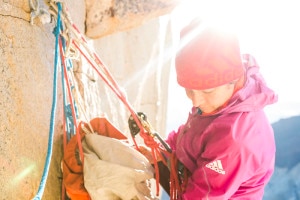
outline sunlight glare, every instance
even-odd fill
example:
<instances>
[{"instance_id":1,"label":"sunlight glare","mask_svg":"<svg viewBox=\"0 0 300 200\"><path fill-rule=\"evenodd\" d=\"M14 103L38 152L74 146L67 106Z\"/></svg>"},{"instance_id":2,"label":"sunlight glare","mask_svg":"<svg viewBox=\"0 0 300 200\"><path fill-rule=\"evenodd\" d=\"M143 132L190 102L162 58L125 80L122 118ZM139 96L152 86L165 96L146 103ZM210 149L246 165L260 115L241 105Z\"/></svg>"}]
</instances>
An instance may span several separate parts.
<instances>
[{"instance_id":1,"label":"sunlight glare","mask_svg":"<svg viewBox=\"0 0 300 200\"><path fill-rule=\"evenodd\" d=\"M33 171L36 169L36 164L34 163L32 163L19 173L17 174L16 175L11 181L12 185L15 185L21 182L23 178L24 179L27 176Z\"/></svg>"},{"instance_id":2,"label":"sunlight glare","mask_svg":"<svg viewBox=\"0 0 300 200\"><path fill-rule=\"evenodd\" d=\"M295 87L300 84L300 80L297 75L300 73L295 71L300 65L299 55L300 49L300 32L299 23L300 15L299 8L300 2L297 0L265 0L261 1L257 0L212 0L208 1L202 0L185 0L174 12L174 16L177 28L180 29L189 23L192 19L197 18L204 19L215 26L235 32L238 36L242 53L251 53L256 59L260 67L260 70L264 77L270 88L274 89L279 96L279 102L267 112L274 114L274 120L287 116L280 111L287 110L287 104L299 114L300 112L299 101L300 103L300 97L299 93L295 92ZM294 105L297 101L297 106Z\"/></svg>"}]
</instances>

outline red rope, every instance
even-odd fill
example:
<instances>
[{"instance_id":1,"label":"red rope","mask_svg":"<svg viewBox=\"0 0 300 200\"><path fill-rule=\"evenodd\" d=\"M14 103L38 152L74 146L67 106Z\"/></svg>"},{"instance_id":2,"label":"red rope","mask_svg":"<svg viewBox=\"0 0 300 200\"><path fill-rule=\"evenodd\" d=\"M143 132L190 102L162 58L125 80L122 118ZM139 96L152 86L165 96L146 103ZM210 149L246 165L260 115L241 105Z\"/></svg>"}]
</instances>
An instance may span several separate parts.
<instances>
[{"instance_id":1,"label":"red rope","mask_svg":"<svg viewBox=\"0 0 300 200\"><path fill-rule=\"evenodd\" d=\"M151 152L154 160L154 165L156 177L156 182L157 196L159 192L159 171L157 161L158 159L162 160L165 165L167 165L166 159L162 156L161 152L171 155L170 157L171 159L170 180L172 196L171 200L177 199L178 193L180 191L180 185L177 174L177 160L175 154L171 154L164 149L160 145L149 133L145 132L144 128L141 123L136 113L132 107L127 100L125 96L112 76L109 71L101 60L98 56L95 51L92 50L92 53L87 56L86 54L74 40L71 41L74 45L103 80L110 88L119 98L129 110L136 123L140 129L140 134L144 141L147 146L151 148ZM83 42L88 46L87 40L85 38L80 32L76 25L70 22L76 33ZM76 132L79 133L79 128L77 124L75 112L73 101L71 101L72 115L77 128ZM78 142L80 154L83 163L83 152L82 150L80 134L76 134ZM62 62L64 66L65 74L67 74L65 64L64 56L62 56ZM137 150L139 150L136 142L133 135L131 135L132 139ZM71 96L70 88L68 88L69 99ZM103 71L103 73L95 66L98 65ZM68 79L65 75L65 80L67 81L67 85L69 86ZM63 55L62 48L61 48L61 55ZM61 40L59 45L61 46Z\"/></svg>"},{"instance_id":2,"label":"red rope","mask_svg":"<svg viewBox=\"0 0 300 200\"><path fill-rule=\"evenodd\" d=\"M170 200L177 200L179 195L179 193L181 193L180 181L179 180L177 170L178 161L176 156L175 153L173 153L171 154L170 163L171 161L170 166Z\"/></svg>"},{"instance_id":3,"label":"red rope","mask_svg":"<svg viewBox=\"0 0 300 200\"><path fill-rule=\"evenodd\" d=\"M141 124L138 118L136 113L134 111L130 105L127 101L125 97L122 93L120 89L113 86L109 81L99 70L91 60L83 51L77 43L73 40L73 43L75 46L80 52L88 62L98 74L103 80L113 91L125 105L128 109L132 115L134 119L139 127L142 133L144 130L144 129ZM135 146L138 150L138 146L133 136L131 136ZM112 77L109 78L112 79Z\"/></svg>"},{"instance_id":4,"label":"red rope","mask_svg":"<svg viewBox=\"0 0 300 200\"><path fill-rule=\"evenodd\" d=\"M159 193L159 177L160 179L159 173L159 169L157 161L161 157L159 149L160 149L160 145L154 139L154 138L147 133L143 132L144 133L140 133L140 135L144 140L145 145L149 147L150 147L153 160L154 167L155 171L156 181L156 194L158 197Z\"/></svg>"},{"instance_id":5,"label":"red rope","mask_svg":"<svg viewBox=\"0 0 300 200\"><path fill-rule=\"evenodd\" d=\"M63 114L63 125L64 129L63 140L63 150L64 154L66 152L67 140L66 126L65 113L64 111ZM62 189L61 195L61 199L64 200L66 199L66 191L63 181L61 185L62 185L61 191ZM63 102L63 106L64 108L64 104ZM63 170L62 168L61 170Z\"/></svg>"},{"instance_id":6,"label":"red rope","mask_svg":"<svg viewBox=\"0 0 300 200\"><path fill-rule=\"evenodd\" d=\"M88 62L102 79L124 104L128 109L140 129L140 136L144 139L144 143L151 149L152 156L154 160L153 164L154 164L156 180L156 192L158 197L159 191L159 170L157 161L158 159L162 160L165 165L167 165L166 159L162 156L161 151L168 152L162 149L159 143L155 141L155 140L149 133L145 132L144 128L141 123L136 113L132 107L127 100L125 96L115 80L113 78L111 74L105 65L98 56L95 51L92 51L92 55L88 56L86 52L82 50L79 44L74 40L72 42L74 45ZM87 41L74 24L71 25L76 31L82 41L87 45L88 45ZM137 150L139 150L136 142L133 135L131 135L132 139ZM103 72L100 71L98 67L102 67L101 68ZM173 175L173 177L177 177L177 175ZM173 174L178 174L174 172ZM177 184L178 186L178 181Z\"/></svg>"},{"instance_id":7,"label":"red rope","mask_svg":"<svg viewBox=\"0 0 300 200\"><path fill-rule=\"evenodd\" d=\"M156 182L156 190L157 196L159 193L159 169L157 161L159 159L163 161L166 166L167 164L165 160L161 154L161 151L164 151L161 147L159 143L154 140L154 139L149 133L145 132L143 127L136 113L128 102L121 90L119 88L117 84L114 80L104 64L103 63L99 58L96 53L92 54L96 57L96 63L101 66L103 71L104 71L104 74L97 68L95 64L89 57L73 39L73 41L74 46L80 51L80 52L87 61L93 68L97 73L110 88L124 104L128 109L132 115L132 116L140 129L140 135L144 140L145 145L147 145L151 150L152 155L154 162L153 162L155 170ZM179 188L178 178L177 175L177 171L173 171L172 176L177 188ZM138 146L133 136L131 135L133 141L135 146L139 151Z\"/></svg>"},{"instance_id":8,"label":"red rope","mask_svg":"<svg viewBox=\"0 0 300 200\"><path fill-rule=\"evenodd\" d=\"M64 79L66 82L67 89L69 100L71 107L72 114L74 125L76 128L76 134L78 146L80 154L81 162L82 160L82 165L84 165L84 161L83 150L81 142L81 137L79 133L79 127L77 122L77 118L76 116L74 102L72 96L69 79L64 54L62 43L62 41L60 37L59 42L60 51L62 66L63 64L64 75Z\"/></svg>"},{"instance_id":9,"label":"red rope","mask_svg":"<svg viewBox=\"0 0 300 200\"><path fill-rule=\"evenodd\" d=\"M66 127L65 112L63 112L63 126L64 130L62 131L64 131L63 138L63 147L64 153L66 151L67 139ZM63 103L63 107L65 110L64 106L65 106Z\"/></svg>"}]
</instances>

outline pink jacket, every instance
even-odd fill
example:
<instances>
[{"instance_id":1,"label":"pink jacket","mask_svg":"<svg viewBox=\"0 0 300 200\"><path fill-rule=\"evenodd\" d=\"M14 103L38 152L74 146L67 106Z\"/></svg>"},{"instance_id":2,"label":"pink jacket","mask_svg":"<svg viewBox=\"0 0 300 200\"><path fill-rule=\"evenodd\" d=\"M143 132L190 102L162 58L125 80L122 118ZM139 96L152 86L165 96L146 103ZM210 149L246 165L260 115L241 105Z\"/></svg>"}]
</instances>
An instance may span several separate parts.
<instances>
[{"instance_id":1,"label":"pink jacket","mask_svg":"<svg viewBox=\"0 0 300 200\"><path fill-rule=\"evenodd\" d=\"M255 200L262 199L264 191L264 187L269 180L274 170L275 152L275 145L273 131L263 110L266 105L277 102L277 97L272 90L267 87L258 71L258 67L254 59L250 57L246 64L247 72L245 86L236 93L234 95L227 106L214 115L208 116L203 116L197 113L197 109L193 108L185 125L182 125L177 132L174 131L169 134L167 141L172 149L175 151L178 158L188 169L193 174L189 177L186 190L182 195L182 199L187 200L200 200L204 199L215 200L238 199L249 200L247 199Z\"/></svg>"}]
</instances>

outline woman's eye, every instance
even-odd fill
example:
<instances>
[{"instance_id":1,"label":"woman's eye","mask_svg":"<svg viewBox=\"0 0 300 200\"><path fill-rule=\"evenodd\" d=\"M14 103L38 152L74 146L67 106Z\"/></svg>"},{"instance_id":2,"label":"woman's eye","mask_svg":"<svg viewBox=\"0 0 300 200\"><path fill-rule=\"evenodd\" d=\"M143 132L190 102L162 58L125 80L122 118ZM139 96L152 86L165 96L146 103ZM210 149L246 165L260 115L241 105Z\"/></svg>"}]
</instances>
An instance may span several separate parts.
<instances>
[{"instance_id":1,"label":"woman's eye","mask_svg":"<svg viewBox=\"0 0 300 200\"><path fill-rule=\"evenodd\" d=\"M215 90L215 88L211 88L213 89L202 90L202 93L209 94L209 93L213 93Z\"/></svg>"}]
</instances>

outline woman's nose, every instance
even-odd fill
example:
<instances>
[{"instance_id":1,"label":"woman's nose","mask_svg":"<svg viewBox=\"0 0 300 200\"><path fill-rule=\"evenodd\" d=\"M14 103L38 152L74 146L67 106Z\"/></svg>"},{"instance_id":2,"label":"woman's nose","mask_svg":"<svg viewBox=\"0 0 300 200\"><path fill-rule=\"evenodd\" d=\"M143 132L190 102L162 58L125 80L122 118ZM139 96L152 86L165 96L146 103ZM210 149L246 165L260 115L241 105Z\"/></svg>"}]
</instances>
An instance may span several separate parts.
<instances>
[{"instance_id":1,"label":"woman's nose","mask_svg":"<svg viewBox=\"0 0 300 200\"><path fill-rule=\"evenodd\" d=\"M200 91L190 90L186 90L186 93L189 99L191 99L193 106L196 107L201 106L199 105L203 104L204 99L203 98Z\"/></svg>"}]
</instances>

